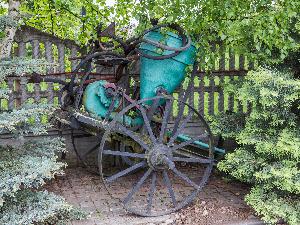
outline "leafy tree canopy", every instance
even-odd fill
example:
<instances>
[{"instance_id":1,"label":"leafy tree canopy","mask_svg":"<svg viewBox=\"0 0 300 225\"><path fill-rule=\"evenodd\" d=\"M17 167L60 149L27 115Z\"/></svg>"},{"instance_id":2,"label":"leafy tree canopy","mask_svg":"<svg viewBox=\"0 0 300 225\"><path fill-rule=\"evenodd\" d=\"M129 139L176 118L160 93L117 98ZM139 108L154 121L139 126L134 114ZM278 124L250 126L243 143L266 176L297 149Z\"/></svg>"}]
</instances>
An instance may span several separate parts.
<instances>
[{"instance_id":1,"label":"leafy tree canopy","mask_svg":"<svg viewBox=\"0 0 300 225\"><path fill-rule=\"evenodd\" d=\"M299 50L300 28L300 0L226 0L222 1L214 0L177 0L173 1L167 0L145 0L141 1L133 0L31 0L23 0L21 7L23 14L27 15L23 22L29 25L64 38L70 38L84 44L95 35L94 29L99 23L108 24L113 21L117 22L118 30L124 35L128 34L128 29L138 32L150 25L150 18L158 18L160 22L179 23L192 35L197 44L201 49L200 53L208 65L214 57L209 43L221 41L234 48L237 52L245 54L253 58L273 63L282 61L289 53ZM3 4L0 13L5 11Z\"/></svg>"}]
</instances>

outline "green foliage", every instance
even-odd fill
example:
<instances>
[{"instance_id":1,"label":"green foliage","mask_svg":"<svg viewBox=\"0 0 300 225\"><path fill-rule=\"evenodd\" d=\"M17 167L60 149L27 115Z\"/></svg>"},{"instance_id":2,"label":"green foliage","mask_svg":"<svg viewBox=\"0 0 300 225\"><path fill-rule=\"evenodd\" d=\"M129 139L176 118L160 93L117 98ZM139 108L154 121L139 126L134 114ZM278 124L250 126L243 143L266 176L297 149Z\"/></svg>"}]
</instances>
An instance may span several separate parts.
<instances>
[{"instance_id":1,"label":"green foliage","mask_svg":"<svg viewBox=\"0 0 300 225\"><path fill-rule=\"evenodd\" d=\"M222 133L223 138L235 138L237 133L238 133L244 128L245 124L245 114L241 112L234 113L232 112L228 112L224 113L220 113L212 119L211 118L207 118L211 119L210 124L213 128L215 133L221 134Z\"/></svg>"},{"instance_id":2,"label":"green foliage","mask_svg":"<svg viewBox=\"0 0 300 225\"><path fill-rule=\"evenodd\" d=\"M1 180L0 187L0 206L3 206L6 197L13 197L20 190L24 188L38 188L46 183L44 181L54 178L54 175L62 173L62 169L66 165L63 163L56 162L57 156L56 154L65 150L62 140L58 139L46 139L39 141L31 141L27 142L23 145L17 146L8 146L0 148L0 167L1 171L0 176Z\"/></svg>"},{"instance_id":3,"label":"green foliage","mask_svg":"<svg viewBox=\"0 0 300 225\"><path fill-rule=\"evenodd\" d=\"M65 164L57 161L57 154L65 151L65 146L60 138L39 139L34 141L26 140L23 136L29 134L45 134L50 125L41 117L45 116L51 116L54 110L53 106L41 104L26 104L22 108L9 111L0 111L0 134L7 133L12 133L12 138L8 141L0 140L0 224L18 225L23 224L65 224L71 220L84 218L86 215L65 202L64 199L51 193L34 190L40 188L49 180L54 178L58 174L62 174ZM2 59L0 62L0 82L2 83L12 75L17 76L21 76L29 74L33 72L43 72L47 66L44 60L32 60L15 58L17 59ZM0 85L0 97L8 98L11 91L4 85ZM10 26L7 22L3 27ZM1 18L0 25L3 25Z\"/></svg>"},{"instance_id":4,"label":"green foliage","mask_svg":"<svg viewBox=\"0 0 300 225\"><path fill-rule=\"evenodd\" d=\"M278 63L287 57L289 52L299 50L300 30L300 0L260 0L256 1L248 0L226 0L222 1L210 0L199 1L195 0L172 1L166 0L145 0L141 1L131 0L116 0L114 5L107 5L105 0L87 0L41 0L37 1L27 0L21 3L21 11L25 16L23 23L64 38L73 39L85 45L90 38L95 38L95 29L100 22L105 26L114 21L117 25L117 33L127 37L133 33L139 33L150 25L150 18L156 18L163 23L180 23L193 38L199 50L199 54L206 66L210 69L216 56L211 50L211 42L221 42L233 48L235 52L243 54L253 59L258 59L262 62ZM81 14L83 6L85 13Z\"/></svg>"},{"instance_id":5,"label":"green foliage","mask_svg":"<svg viewBox=\"0 0 300 225\"><path fill-rule=\"evenodd\" d=\"M4 59L0 61L0 82L1 82L8 76L23 76L27 74L30 74L34 72L39 73L43 73L48 66L49 68L49 63L48 63L43 59L35 59L19 58L15 58L13 59Z\"/></svg>"},{"instance_id":6,"label":"green foliage","mask_svg":"<svg viewBox=\"0 0 300 225\"><path fill-rule=\"evenodd\" d=\"M50 128L50 124L44 122L42 118L44 116L51 115L54 109L54 108L48 105L40 104L33 104L29 105L26 105L20 109L15 109L9 112L4 112L0 114L0 133L10 132L19 135L23 135L31 133L35 135L41 134L45 134L48 128Z\"/></svg>"},{"instance_id":7,"label":"green foliage","mask_svg":"<svg viewBox=\"0 0 300 225\"><path fill-rule=\"evenodd\" d=\"M267 190L262 186L255 186L251 191L246 197L246 201L261 215L263 215L263 219L270 222L275 224L278 220L278 218L283 218L287 221L292 225L298 225L300 220L300 202L299 195L286 196L286 194L281 194L277 192L271 192Z\"/></svg>"},{"instance_id":8,"label":"green foliage","mask_svg":"<svg viewBox=\"0 0 300 225\"><path fill-rule=\"evenodd\" d=\"M226 91L233 94L241 101L248 101L252 106L250 113L243 115L243 119L238 119L242 115L234 113L220 115L215 117L212 123L212 128L216 133L220 133L226 137L235 138L240 146L232 153L227 154L224 160L217 165L219 169L242 181L252 183L253 187L251 193L246 197L246 201L267 221L272 223L276 222L280 217L285 220L290 224L300 224L300 218L299 210L300 202L300 132L299 128L300 124L300 115L295 113L293 109L294 106L300 98L300 81L293 78L292 74L269 69L259 68L258 70L249 72L244 81L239 83L226 86ZM229 126L227 124L234 121L239 123Z\"/></svg>"},{"instance_id":9,"label":"green foliage","mask_svg":"<svg viewBox=\"0 0 300 225\"><path fill-rule=\"evenodd\" d=\"M48 193L47 191L40 191L36 192L28 190L25 190L18 192L14 199L11 198L0 211L0 223L5 225L34 224L38 225L47 224L63 225L72 220L84 219L87 215L78 210L74 210L74 208L67 204L63 198L56 195L52 193ZM16 198L19 201L15 201Z\"/></svg>"},{"instance_id":10,"label":"green foliage","mask_svg":"<svg viewBox=\"0 0 300 225\"><path fill-rule=\"evenodd\" d=\"M21 11L25 16L23 23L58 36L62 38L69 38L85 44L87 43L89 39L96 37L95 29L100 23L106 25L113 21L117 22L119 28L118 31L125 35L129 32L124 28L128 27L129 22L132 18L132 12L135 8L134 1L117 1L113 7L106 4L106 1L100 0L93 1L89 0L41 0L37 1L31 0L26 0L21 6ZM85 12L83 14L83 6Z\"/></svg>"},{"instance_id":11,"label":"green foliage","mask_svg":"<svg viewBox=\"0 0 300 225\"><path fill-rule=\"evenodd\" d=\"M5 37L5 33L3 32L6 27L13 27L17 26L17 25L16 21L12 20L11 18L7 16L0 16L0 40ZM1 15L1 12L0 14Z\"/></svg>"},{"instance_id":12,"label":"green foliage","mask_svg":"<svg viewBox=\"0 0 300 225\"><path fill-rule=\"evenodd\" d=\"M249 57L273 62L280 61L287 56L290 49L299 49L299 19L300 1L279 0L281 1L266 0L250 1L233 0L217 1L213 0L197 1L193 0L173 1L163 0L155 1L141 1L142 9L138 14L141 18L147 16L157 18L164 22L176 22L184 26L188 33L192 34L201 50L199 54L203 57L206 64L212 62L210 59L214 57L210 47L210 42L225 42L226 45L234 48L236 52L245 54Z\"/></svg>"},{"instance_id":13,"label":"green foliage","mask_svg":"<svg viewBox=\"0 0 300 225\"><path fill-rule=\"evenodd\" d=\"M218 167L220 170L230 174L232 176L244 182L254 183L255 179L254 175L255 171L260 170L265 164L265 160L258 157L250 151L246 149L242 148L237 148L234 153L226 155L225 161L221 161L218 165Z\"/></svg>"},{"instance_id":14,"label":"green foliage","mask_svg":"<svg viewBox=\"0 0 300 225\"><path fill-rule=\"evenodd\" d=\"M223 1L207 0L202 1L192 0L173 1L165 0L146 0L142 1L128 0L116 0L113 6L108 6L104 0L93 1L87 0L82 1L60 0L42 0L38 1L28 0L21 5L21 10L26 16L24 23L64 38L70 38L85 44L91 38L95 38L95 29L100 22L106 25L114 20L117 24L117 33L127 36L132 33L138 33L150 25L150 18L157 18L163 23L180 23L193 38L199 50L199 55L205 63L206 67L210 68L216 56L211 50L211 42L223 42L227 46L231 46L237 53L241 53L251 58L273 63L280 62L286 57L290 51L299 49L300 18L300 1L280 0L261 0L255 1L227 0ZM81 14L83 6L86 14Z\"/></svg>"}]
</instances>

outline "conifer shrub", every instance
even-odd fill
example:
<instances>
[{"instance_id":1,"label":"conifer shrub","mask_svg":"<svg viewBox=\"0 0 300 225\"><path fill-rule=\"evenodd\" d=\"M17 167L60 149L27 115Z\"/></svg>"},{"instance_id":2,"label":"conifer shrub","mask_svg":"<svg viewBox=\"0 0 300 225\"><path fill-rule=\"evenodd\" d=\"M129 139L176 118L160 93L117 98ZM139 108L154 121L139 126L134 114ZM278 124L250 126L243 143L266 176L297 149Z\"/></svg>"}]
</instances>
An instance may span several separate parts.
<instances>
[{"instance_id":1,"label":"conifer shrub","mask_svg":"<svg viewBox=\"0 0 300 225\"><path fill-rule=\"evenodd\" d=\"M62 174L66 164L58 161L58 155L62 152L66 151L64 141L60 138L48 138L32 140L23 137L29 134L34 135L46 134L51 125L44 118L51 115L54 111L54 107L50 105L37 103L35 104L25 104L21 108L10 110L5 110L0 108L0 224L11 225L44 224L66 224L69 220L81 219L87 217L85 213L69 204L61 197L41 189L48 180L55 178L56 175ZM44 60L35 60L23 58L0 58L0 99L4 99L8 100L12 90L10 90L4 85L11 75L18 76L23 76L36 72L40 73L45 71L47 64ZM12 22L10 18L3 16L0 19L0 25L1 31L8 26L16 26L16 23ZM10 144L1 139L2 133L11 134ZM0 43L3 36L3 32L0 32Z\"/></svg>"},{"instance_id":2,"label":"conifer shrub","mask_svg":"<svg viewBox=\"0 0 300 225\"><path fill-rule=\"evenodd\" d=\"M253 185L251 191L245 198L246 202L266 221L270 223L276 223L280 218L292 225L300 225L300 115L294 109L295 103L299 102L300 94L300 80L294 78L293 74L289 72L265 68L258 68L257 70L249 72L243 81L230 84L225 87L225 91L234 95L241 102L249 102L252 110L248 113L241 113L227 112L214 117L211 123L214 132L220 134L226 138L234 138L237 142L239 146L235 151L226 155L224 160L218 162L218 168L222 171L239 180ZM299 103L296 107L300 108Z\"/></svg>"}]
</instances>

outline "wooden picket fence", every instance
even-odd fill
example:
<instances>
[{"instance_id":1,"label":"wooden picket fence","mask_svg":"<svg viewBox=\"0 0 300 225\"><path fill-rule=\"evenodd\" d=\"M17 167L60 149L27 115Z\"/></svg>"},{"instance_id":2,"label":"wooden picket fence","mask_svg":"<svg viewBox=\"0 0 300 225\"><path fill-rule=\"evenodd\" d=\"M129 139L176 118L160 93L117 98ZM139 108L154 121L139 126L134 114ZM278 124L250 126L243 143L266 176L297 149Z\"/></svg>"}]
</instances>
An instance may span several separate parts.
<instances>
[{"instance_id":1,"label":"wooden picket fence","mask_svg":"<svg viewBox=\"0 0 300 225\"><path fill-rule=\"evenodd\" d=\"M224 83L233 81L236 79L243 79L249 69L253 69L254 63L250 62L242 55L237 55L229 49L221 46L215 45L213 49L218 56L214 68L209 74L203 70L199 69L197 75L192 83L193 98L190 98L190 102L201 114L208 115L213 115L227 110L232 111L247 111L249 107L246 103L238 102L234 96L225 94L223 89ZM33 58L35 59L44 58L53 65L47 70L47 73L57 73L48 77L59 77L62 79L68 79L69 75L62 75L59 73L70 72L75 68L79 61L77 60L69 60L69 58L73 58L81 54L83 51L74 41L68 40L63 40L59 38L32 28L23 26L19 29L16 35L13 54L16 56ZM13 91L8 100L1 99L0 110L10 110L18 107L27 102L45 102L58 104L57 96L58 96L59 85L51 83L33 84L29 82L29 76L12 76L6 81L6 85ZM105 75L110 74L114 74L114 68L102 68L96 71L100 71ZM187 87L187 81L185 81L180 89L174 93L174 97L178 97L180 92Z\"/></svg>"}]
</instances>

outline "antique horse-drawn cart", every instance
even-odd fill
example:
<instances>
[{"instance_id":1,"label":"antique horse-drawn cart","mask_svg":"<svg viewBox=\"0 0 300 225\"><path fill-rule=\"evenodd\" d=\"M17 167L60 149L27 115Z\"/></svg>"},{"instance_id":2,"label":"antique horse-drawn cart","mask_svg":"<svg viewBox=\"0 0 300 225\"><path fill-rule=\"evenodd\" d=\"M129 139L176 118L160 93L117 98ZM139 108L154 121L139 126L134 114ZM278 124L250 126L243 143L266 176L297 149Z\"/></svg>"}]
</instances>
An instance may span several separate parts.
<instances>
[{"instance_id":1,"label":"antique horse-drawn cart","mask_svg":"<svg viewBox=\"0 0 300 225\"><path fill-rule=\"evenodd\" d=\"M83 57L76 69L72 73L71 81L48 80L39 75L33 76L36 82L43 80L62 83L59 99L61 106L56 115L56 119L62 124L69 126L74 130L81 130L98 138L99 142L82 153L76 148L75 139L86 135L72 135L74 148L78 157L88 169L93 170L92 160L96 161L95 165L102 178L106 188L113 197L119 199L128 211L145 216L153 216L166 214L182 208L191 202L207 181L214 165L214 153L224 151L214 147L211 132L208 125L204 119L188 102L188 98L193 98L188 86L178 99L172 97L172 93L179 87L185 78L186 70L191 67L191 81L197 72L197 64L195 60L196 50L190 39L178 25L156 25L146 31L139 37L125 41L116 36L114 32L114 23L106 29L98 32L98 37L111 40L105 42L97 41L90 53ZM94 68L99 65L116 67L115 81L110 82L103 76L93 77ZM140 61L140 79L130 79L130 66L139 59Z\"/></svg>"}]
</instances>

